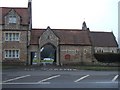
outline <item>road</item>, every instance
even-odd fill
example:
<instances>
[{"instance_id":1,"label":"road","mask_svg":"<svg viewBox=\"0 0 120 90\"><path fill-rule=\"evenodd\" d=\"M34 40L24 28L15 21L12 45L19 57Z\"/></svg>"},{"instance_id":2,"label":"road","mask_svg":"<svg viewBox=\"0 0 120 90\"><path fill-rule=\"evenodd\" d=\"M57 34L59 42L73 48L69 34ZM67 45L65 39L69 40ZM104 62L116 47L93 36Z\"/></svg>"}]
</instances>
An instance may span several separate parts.
<instances>
[{"instance_id":1,"label":"road","mask_svg":"<svg viewBox=\"0 0 120 90\"><path fill-rule=\"evenodd\" d=\"M37 69L33 68L27 69L29 68L26 68L22 69L14 69L4 70L2 74L2 88L112 88L110 89L118 88L118 78L119 76L118 71L97 71L81 70L66 68L52 68L48 69L44 68L45 69Z\"/></svg>"}]
</instances>

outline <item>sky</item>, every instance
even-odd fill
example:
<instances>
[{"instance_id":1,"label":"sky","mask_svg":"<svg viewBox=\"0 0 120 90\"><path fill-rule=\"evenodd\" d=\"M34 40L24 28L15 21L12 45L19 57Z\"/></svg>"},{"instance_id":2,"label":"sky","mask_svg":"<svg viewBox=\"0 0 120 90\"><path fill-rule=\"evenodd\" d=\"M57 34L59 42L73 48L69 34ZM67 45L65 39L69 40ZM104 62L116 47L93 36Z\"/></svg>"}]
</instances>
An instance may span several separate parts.
<instances>
[{"instance_id":1,"label":"sky","mask_svg":"<svg viewBox=\"0 0 120 90\"><path fill-rule=\"evenodd\" d=\"M32 18L33 28L47 28L47 26L50 26L51 28L68 29L81 29L84 20L91 31L100 31L113 32L115 36L117 41L118 41L118 3L120 0L32 0ZM0 7L27 7L28 3L28 0L0 0Z\"/></svg>"}]
</instances>

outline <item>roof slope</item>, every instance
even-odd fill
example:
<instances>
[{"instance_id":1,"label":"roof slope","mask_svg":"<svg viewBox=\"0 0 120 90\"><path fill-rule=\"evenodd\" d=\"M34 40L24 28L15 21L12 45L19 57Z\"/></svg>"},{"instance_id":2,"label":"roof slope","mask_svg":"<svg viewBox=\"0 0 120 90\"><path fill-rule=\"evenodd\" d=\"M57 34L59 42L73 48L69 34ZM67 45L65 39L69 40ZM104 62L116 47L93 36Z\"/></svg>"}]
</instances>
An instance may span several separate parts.
<instances>
[{"instance_id":1,"label":"roof slope","mask_svg":"<svg viewBox=\"0 0 120 90\"><path fill-rule=\"evenodd\" d=\"M88 31L84 30L68 29L69 30L62 29L64 30L58 29L57 30L53 30L56 35L60 38L60 44L75 44L79 45L77 44L82 45L91 45L90 39L88 33Z\"/></svg>"},{"instance_id":2,"label":"roof slope","mask_svg":"<svg viewBox=\"0 0 120 90\"><path fill-rule=\"evenodd\" d=\"M90 32L91 39L92 43L95 47L118 47L117 41L116 41L115 37L112 32Z\"/></svg>"},{"instance_id":3,"label":"roof slope","mask_svg":"<svg viewBox=\"0 0 120 90\"><path fill-rule=\"evenodd\" d=\"M0 23L0 24L4 24L5 20L4 22L4 16L6 16L13 8L15 10L17 14L21 17L22 21L21 19L21 24L28 24L29 19L28 8L17 8L13 7L15 8L9 7L0 7L0 9L2 12L2 14L0 14L0 21L3 21L1 22ZM1 15L2 15L2 16L1 17Z\"/></svg>"},{"instance_id":4,"label":"roof slope","mask_svg":"<svg viewBox=\"0 0 120 90\"><path fill-rule=\"evenodd\" d=\"M45 30L46 29L32 29L31 31L30 44L39 44L39 38Z\"/></svg>"},{"instance_id":5,"label":"roof slope","mask_svg":"<svg viewBox=\"0 0 120 90\"><path fill-rule=\"evenodd\" d=\"M88 33L87 29L86 31L84 30L69 29L51 29L60 40L60 44L64 44L77 45L91 45L90 39ZM40 44L38 42L39 38L46 29L35 29L31 30L31 40L30 44Z\"/></svg>"}]
</instances>

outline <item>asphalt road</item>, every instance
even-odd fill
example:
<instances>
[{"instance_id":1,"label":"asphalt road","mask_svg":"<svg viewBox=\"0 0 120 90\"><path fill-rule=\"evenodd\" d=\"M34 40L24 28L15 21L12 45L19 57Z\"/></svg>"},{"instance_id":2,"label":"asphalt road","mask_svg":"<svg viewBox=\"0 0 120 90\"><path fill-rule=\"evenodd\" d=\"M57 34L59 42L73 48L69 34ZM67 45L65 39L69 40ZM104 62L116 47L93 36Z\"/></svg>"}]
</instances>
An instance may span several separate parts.
<instances>
[{"instance_id":1,"label":"asphalt road","mask_svg":"<svg viewBox=\"0 0 120 90\"><path fill-rule=\"evenodd\" d=\"M2 88L114 88L118 88L118 78L119 76L117 71L96 71L80 70L67 68L57 69L58 68L50 69L45 69L47 68L39 69L32 68L28 69L24 68L25 69L15 69L3 70L2 77Z\"/></svg>"}]
</instances>

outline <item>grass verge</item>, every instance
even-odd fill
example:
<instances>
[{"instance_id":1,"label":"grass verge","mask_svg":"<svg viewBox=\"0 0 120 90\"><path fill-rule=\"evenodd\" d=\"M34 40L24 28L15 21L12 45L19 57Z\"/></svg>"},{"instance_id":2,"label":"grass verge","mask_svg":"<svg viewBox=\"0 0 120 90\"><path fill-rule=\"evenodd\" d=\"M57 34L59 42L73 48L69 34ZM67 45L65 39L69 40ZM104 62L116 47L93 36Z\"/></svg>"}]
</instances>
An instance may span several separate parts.
<instances>
[{"instance_id":1,"label":"grass verge","mask_svg":"<svg viewBox=\"0 0 120 90\"><path fill-rule=\"evenodd\" d=\"M77 69L82 70L89 70L102 71L112 71L110 70L114 71L118 71L118 70L120 67L115 66L117 67L113 66L115 67L111 66L76 66Z\"/></svg>"}]
</instances>

